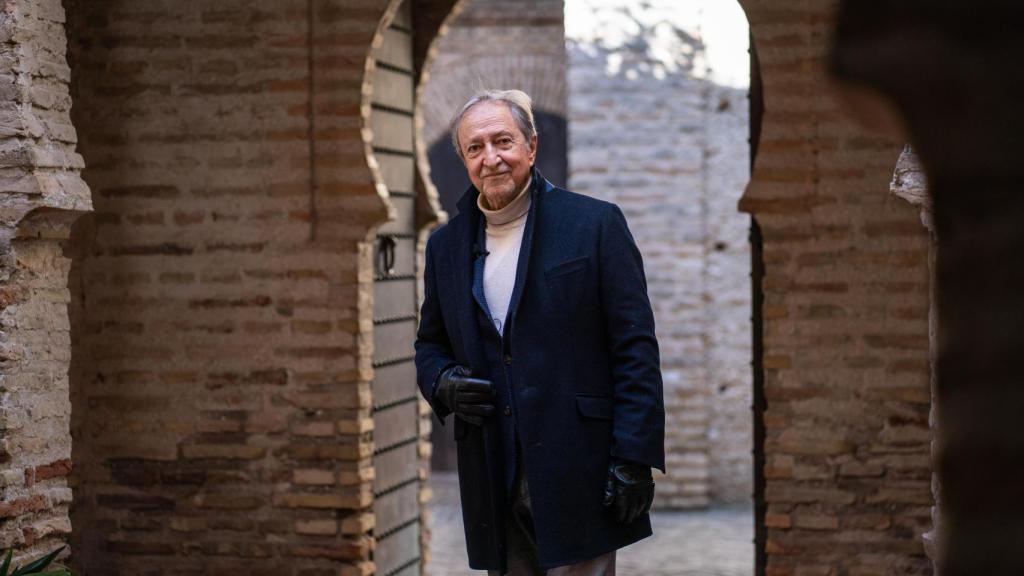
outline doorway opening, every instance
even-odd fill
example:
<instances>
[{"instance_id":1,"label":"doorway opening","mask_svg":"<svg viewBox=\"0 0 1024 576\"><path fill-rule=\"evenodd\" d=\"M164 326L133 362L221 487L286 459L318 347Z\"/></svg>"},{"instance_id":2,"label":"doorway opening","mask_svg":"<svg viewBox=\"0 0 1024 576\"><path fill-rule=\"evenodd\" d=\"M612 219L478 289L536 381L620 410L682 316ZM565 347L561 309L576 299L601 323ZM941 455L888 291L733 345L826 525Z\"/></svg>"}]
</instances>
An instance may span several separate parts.
<instances>
[{"instance_id":1,"label":"doorway opening","mask_svg":"<svg viewBox=\"0 0 1024 576\"><path fill-rule=\"evenodd\" d=\"M447 122L457 107L480 88L519 88L533 96L539 121L540 161L566 166L563 180L557 169L540 169L556 185L617 203L622 208L643 255L658 332L665 385L667 475L656 474L655 537L620 552L620 569L632 574L683 573L754 574L756 549L763 550L763 538L754 546L754 514L760 509L752 456L760 453L756 430L764 402L758 403L751 367L754 328L751 275L757 273L757 226L736 207L750 176L760 102L756 70L751 72L747 20L737 3L648 3L598 0L535 0L511 9L494 0L472 0L450 24L447 35L436 42L437 53L422 91L423 134L430 160L431 177L446 210L454 214L454 203L466 189L465 172L450 146ZM434 425L432 435L432 534L430 574L467 574L452 440L444 436L452 427ZM701 546L692 536L699 533L714 534L716 547Z\"/></svg>"}]
</instances>

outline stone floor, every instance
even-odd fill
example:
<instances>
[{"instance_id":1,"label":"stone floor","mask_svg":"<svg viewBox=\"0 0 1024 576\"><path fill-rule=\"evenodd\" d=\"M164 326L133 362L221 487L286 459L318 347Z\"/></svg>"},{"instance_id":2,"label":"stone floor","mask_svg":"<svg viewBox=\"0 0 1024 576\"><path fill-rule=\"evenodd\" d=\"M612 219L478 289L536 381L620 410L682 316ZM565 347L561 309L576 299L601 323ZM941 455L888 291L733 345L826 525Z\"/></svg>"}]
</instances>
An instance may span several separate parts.
<instances>
[{"instance_id":1,"label":"stone floor","mask_svg":"<svg viewBox=\"0 0 1024 576\"><path fill-rule=\"evenodd\" d=\"M617 576L749 576L753 575L752 511L744 508L723 508L697 512L656 512L652 514L655 536L619 551ZM427 576L478 576L486 573L468 569L456 478L453 473L433 473L431 481L434 497L430 505L432 538L431 558Z\"/></svg>"}]
</instances>

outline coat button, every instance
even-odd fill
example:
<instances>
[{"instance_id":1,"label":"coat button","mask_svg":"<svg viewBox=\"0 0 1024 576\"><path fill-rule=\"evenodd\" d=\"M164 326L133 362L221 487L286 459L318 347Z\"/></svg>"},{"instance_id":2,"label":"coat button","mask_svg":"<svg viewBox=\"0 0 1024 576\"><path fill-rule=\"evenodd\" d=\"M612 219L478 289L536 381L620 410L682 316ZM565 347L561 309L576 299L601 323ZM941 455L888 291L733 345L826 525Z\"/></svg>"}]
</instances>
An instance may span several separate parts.
<instances>
[{"instance_id":1,"label":"coat button","mask_svg":"<svg viewBox=\"0 0 1024 576\"><path fill-rule=\"evenodd\" d=\"M507 416L511 416L512 412L510 406L506 406L504 412L505 415Z\"/></svg>"},{"instance_id":2,"label":"coat button","mask_svg":"<svg viewBox=\"0 0 1024 576\"><path fill-rule=\"evenodd\" d=\"M506 365L511 365L512 363L512 357L510 354L506 354L504 358L504 361Z\"/></svg>"}]
</instances>

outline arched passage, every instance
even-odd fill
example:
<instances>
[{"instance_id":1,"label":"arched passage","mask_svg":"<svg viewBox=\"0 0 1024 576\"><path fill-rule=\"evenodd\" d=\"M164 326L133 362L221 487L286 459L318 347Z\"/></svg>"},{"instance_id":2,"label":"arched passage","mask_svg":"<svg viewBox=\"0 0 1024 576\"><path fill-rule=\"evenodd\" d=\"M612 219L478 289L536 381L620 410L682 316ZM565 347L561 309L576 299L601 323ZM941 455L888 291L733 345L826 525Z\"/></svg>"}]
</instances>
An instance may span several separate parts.
<instances>
[{"instance_id":1,"label":"arched passage","mask_svg":"<svg viewBox=\"0 0 1024 576\"><path fill-rule=\"evenodd\" d=\"M76 462L74 522L78 553L110 574L148 569L228 571L258 562L261 569L370 572L372 477L368 286L372 262L368 234L383 218L384 206L366 161L361 110L367 56L388 2L253 2L222 7L121 1L86 7L67 2L78 132L98 213L70 239L84 274L74 278L71 355L84 363L72 372L73 412L88 418L75 424ZM853 127L823 84L819 63L832 15L829 2L779 10L776 3L745 1L765 66L766 119L758 166L742 207L757 214L764 233L766 444L768 567L773 573L928 573L919 534L929 524L928 387L925 245L916 214L884 195L898 144ZM77 183L62 89L66 71L59 65L36 74L26 64L12 97L19 119L7 136L18 151L8 159L28 177L8 180L14 195L48 207L85 193ZM5 445L4 495L30 507L4 506L6 538L40 517L32 506L53 504L58 516L69 498L57 475L67 468L23 459L21 441ZM62 50L59 4L15 4L7 21L16 44L38 36L18 57L42 51L46 64ZM56 366L67 359L60 312L40 312L29 299L32 317L6 333L8 350L31 350L34 321L53 329ZM437 29L452 3L417 1L413 23ZM66 446L66 428L46 425L38 441ZM29 275L10 275L11 295L31 295ZM414 42L414 61L420 73L433 32ZM15 399L43 378L4 380ZM29 528L53 528L45 542L62 538L68 527L58 519ZM53 242L37 252L26 236L22 249L60 262ZM22 232L45 239L44 227L30 218ZM4 429L5 440L30 429ZM7 320L19 319L17 307L7 307ZM19 357L32 369L40 356ZM5 364L5 378L21 368Z\"/></svg>"},{"instance_id":2,"label":"arched passage","mask_svg":"<svg viewBox=\"0 0 1024 576\"><path fill-rule=\"evenodd\" d=\"M386 18L368 66L372 73L372 88L362 106L367 113L368 158L378 183L378 190L391 211L391 219L376 229L373 250L373 351L372 416L374 436L373 465L374 564L378 574L419 574L422 560L421 542L421 476L425 469L420 452L424 432L412 353L415 338L418 302L417 261L418 249L417 204L423 201L416 188L414 32L412 1L392 3L393 18Z\"/></svg>"},{"instance_id":3,"label":"arched passage","mask_svg":"<svg viewBox=\"0 0 1024 576\"><path fill-rule=\"evenodd\" d=\"M849 122L824 86L819 62L831 17L831 6L808 7L783 16L760 1L743 3L762 54L764 126L754 178L740 205L759 219L764 258L758 362L764 382L764 458L758 470L764 486L764 511L757 524L763 561L759 569L781 573L834 567L884 571L884 561L910 573L924 573L928 566L920 536L928 527L927 506L930 501L927 417L928 404L927 315L920 303L927 300L927 252L919 225L907 225L908 211L886 199L895 143L863 133ZM872 550L875 555L857 556L852 549ZM858 545L841 544L853 538Z\"/></svg>"},{"instance_id":4,"label":"arched passage","mask_svg":"<svg viewBox=\"0 0 1024 576\"><path fill-rule=\"evenodd\" d=\"M643 49L605 81L605 63L624 56L626 51L595 54L602 46L578 46L576 68L556 68L558 58L548 57L540 89L549 89L559 77L567 80L566 115L572 137L568 140L569 188L623 203L646 258L652 289L658 292L667 366L675 383L674 396L689 387L690 403L676 402L677 420L670 425L676 456L675 479L658 478L664 506L703 506L711 499L712 475L724 481L714 486L716 497L749 503L751 490L751 423L749 255L746 250L749 219L735 210L750 170L748 135L752 133L746 111L746 90L717 90L710 81L665 79L665 69L652 70L665 63ZM436 100L420 103L438 117L424 119L436 127L432 150L451 147L443 133L450 114L472 90L467 84L507 87L510 78L524 83L511 85L531 91L539 76L531 65L517 75L514 67L548 48L540 34L545 26L534 22L548 13L540 5L555 5L561 21L561 2L534 2L516 7L517 15L499 23L503 9L490 2L471 3L444 40L439 62L461 64L453 74L443 67L428 76L426 95ZM675 44L668 74L682 77L700 67L692 45ZM717 321L707 321L702 300L731 304L734 320L716 320L729 329L712 334L703 332ZM440 162L431 169L442 196L458 197L465 189L437 176ZM721 339L706 347L707 340L721 337L728 331L740 354L727 359ZM691 298L691 318L672 317L672 311L683 298ZM685 359L679 334L689 331L695 349ZM494 74L466 71L475 58L485 61ZM579 98L575 110L578 131L573 132L574 89ZM636 39L627 38L623 44L647 41L642 30ZM626 180L635 186L616 197ZM560 53L565 50L560 37L552 42ZM740 30L740 45L746 47L747 31ZM462 89L464 98L443 98ZM735 441L724 441L725 432L735 433ZM691 220L672 223L671 214ZM590 66L585 60L588 55L601 64ZM448 170L461 171L461 165L452 162ZM739 520L748 533L751 520ZM695 263L696 274L682 272ZM517 39L530 48L519 52ZM706 232L715 226L718 240ZM711 467L732 470L712 474ZM752 535L743 533L739 540L748 542ZM733 262L723 270L724 256ZM733 375L726 375L719 367L728 367ZM646 81L626 74L647 75ZM447 549L437 555L459 554ZM659 31L671 36L669 26ZM707 283L705 273L716 277Z\"/></svg>"}]
</instances>

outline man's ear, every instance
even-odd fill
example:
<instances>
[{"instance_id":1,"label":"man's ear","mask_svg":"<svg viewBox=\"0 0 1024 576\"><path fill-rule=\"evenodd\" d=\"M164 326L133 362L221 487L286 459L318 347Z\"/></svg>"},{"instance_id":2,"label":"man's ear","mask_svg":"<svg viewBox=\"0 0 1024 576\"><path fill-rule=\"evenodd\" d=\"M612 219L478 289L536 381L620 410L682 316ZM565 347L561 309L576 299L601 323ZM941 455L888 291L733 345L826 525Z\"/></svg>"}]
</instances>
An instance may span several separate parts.
<instances>
[{"instance_id":1,"label":"man's ear","mask_svg":"<svg viewBox=\"0 0 1024 576\"><path fill-rule=\"evenodd\" d=\"M538 143L538 138L536 134L531 137L530 144L530 150L529 157L531 166L534 165L536 158Z\"/></svg>"}]
</instances>

